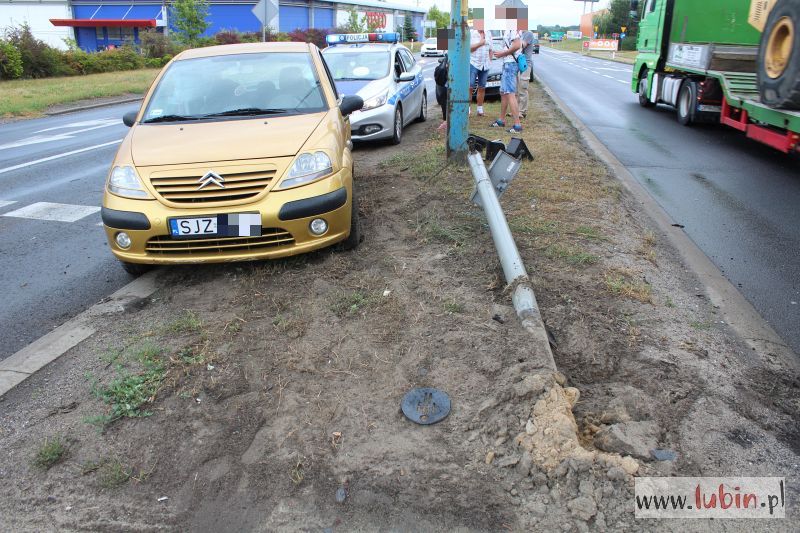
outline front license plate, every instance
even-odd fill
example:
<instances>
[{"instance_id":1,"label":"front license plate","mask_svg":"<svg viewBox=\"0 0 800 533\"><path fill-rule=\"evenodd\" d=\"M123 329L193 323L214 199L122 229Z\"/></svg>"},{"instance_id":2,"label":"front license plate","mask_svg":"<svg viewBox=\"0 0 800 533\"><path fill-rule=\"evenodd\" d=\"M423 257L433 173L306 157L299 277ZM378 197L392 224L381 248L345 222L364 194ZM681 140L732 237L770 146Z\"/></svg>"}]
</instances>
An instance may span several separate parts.
<instances>
[{"instance_id":1,"label":"front license plate","mask_svg":"<svg viewBox=\"0 0 800 533\"><path fill-rule=\"evenodd\" d=\"M257 213L242 213L180 218L169 218L170 235L174 238L194 238L210 236L231 237L252 237L261 235L261 214Z\"/></svg>"},{"instance_id":2,"label":"front license plate","mask_svg":"<svg viewBox=\"0 0 800 533\"><path fill-rule=\"evenodd\" d=\"M500 81L491 81L487 82L487 87L499 87L500 85Z\"/></svg>"}]
</instances>

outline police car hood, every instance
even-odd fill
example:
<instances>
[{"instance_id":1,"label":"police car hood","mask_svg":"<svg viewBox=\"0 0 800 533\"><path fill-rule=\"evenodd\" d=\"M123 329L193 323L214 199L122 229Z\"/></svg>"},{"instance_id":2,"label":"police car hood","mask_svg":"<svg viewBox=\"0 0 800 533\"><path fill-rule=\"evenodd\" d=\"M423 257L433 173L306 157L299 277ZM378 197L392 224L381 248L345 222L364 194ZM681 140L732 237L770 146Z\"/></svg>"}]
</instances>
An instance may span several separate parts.
<instances>
[{"instance_id":1,"label":"police car hood","mask_svg":"<svg viewBox=\"0 0 800 533\"><path fill-rule=\"evenodd\" d=\"M131 155L136 166L164 165L271 158L296 155L324 118L327 112L321 113L201 122L186 122L137 125L131 133Z\"/></svg>"},{"instance_id":2,"label":"police car hood","mask_svg":"<svg viewBox=\"0 0 800 533\"><path fill-rule=\"evenodd\" d=\"M337 90L341 95L357 95L362 97L365 101L370 98L379 95L382 91L386 91L387 88L385 79L377 80L341 80L335 82Z\"/></svg>"}]
</instances>

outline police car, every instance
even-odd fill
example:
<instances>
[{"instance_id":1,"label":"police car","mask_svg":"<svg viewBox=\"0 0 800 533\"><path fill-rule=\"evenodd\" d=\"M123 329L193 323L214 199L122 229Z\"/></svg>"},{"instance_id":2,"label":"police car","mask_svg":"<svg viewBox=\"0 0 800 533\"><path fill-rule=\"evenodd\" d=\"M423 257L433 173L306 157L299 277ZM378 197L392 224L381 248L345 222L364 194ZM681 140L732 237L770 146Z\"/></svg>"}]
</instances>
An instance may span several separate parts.
<instances>
[{"instance_id":1,"label":"police car","mask_svg":"<svg viewBox=\"0 0 800 533\"><path fill-rule=\"evenodd\" d=\"M364 107L350 115L352 139L358 141L390 139L393 144L400 143L404 127L415 121L424 122L427 117L427 94L421 68L409 50L399 43L399 33L366 33L362 34L331 34L326 37L328 46L323 52L323 56L340 95L358 95L364 100Z\"/></svg>"}]
</instances>

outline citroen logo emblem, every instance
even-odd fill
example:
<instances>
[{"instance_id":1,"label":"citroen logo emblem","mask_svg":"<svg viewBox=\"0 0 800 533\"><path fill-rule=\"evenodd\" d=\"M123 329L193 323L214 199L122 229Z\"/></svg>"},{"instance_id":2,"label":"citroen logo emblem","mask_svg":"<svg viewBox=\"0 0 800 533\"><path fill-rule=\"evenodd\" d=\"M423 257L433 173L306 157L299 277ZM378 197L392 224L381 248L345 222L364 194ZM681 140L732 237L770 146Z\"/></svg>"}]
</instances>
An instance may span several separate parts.
<instances>
[{"instance_id":1,"label":"citroen logo emblem","mask_svg":"<svg viewBox=\"0 0 800 533\"><path fill-rule=\"evenodd\" d=\"M221 188L225 188L224 183L225 179L223 177L211 170L201 177L198 181L201 185L196 190L201 190L207 186L213 184Z\"/></svg>"}]
</instances>

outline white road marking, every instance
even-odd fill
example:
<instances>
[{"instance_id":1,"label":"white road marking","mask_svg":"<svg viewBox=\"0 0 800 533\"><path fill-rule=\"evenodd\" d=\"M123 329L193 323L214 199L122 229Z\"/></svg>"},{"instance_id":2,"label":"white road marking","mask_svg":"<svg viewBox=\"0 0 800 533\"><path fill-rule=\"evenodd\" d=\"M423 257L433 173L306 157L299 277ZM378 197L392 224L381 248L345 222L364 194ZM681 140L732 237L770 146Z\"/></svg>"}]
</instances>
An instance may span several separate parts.
<instances>
[{"instance_id":1,"label":"white road marking","mask_svg":"<svg viewBox=\"0 0 800 533\"><path fill-rule=\"evenodd\" d=\"M17 202L15 201L6 201L0 200L0 208L2 208L13 204Z\"/></svg>"},{"instance_id":2,"label":"white road marking","mask_svg":"<svg viewBox=\"0 0 800 533\"><path fill-rule=\"evenodd\" d=\"M607 74L602 74L602 76L610 79L617 79L615 78L614 77Z\"/></svg>"},{"instance_id":3,"label":"white road marking","mask_svg":"<svg viewBox=\"0 0 800 533\"><path fill-rule=\"evenodd\" d=\"M58 159L72 155L77 154L112 145L122 143L122 139L112 141L79 149L54 155L5 168L0 169L0 174L16 170L37 164Z\"/></svg>"},{"instance_id":4,"label":"white road marking","mask_svg":"<svg viewBox=\"0 0 800 533\"><path fill-rule=\"evenodd\" d=\"M116 124L121 123L121 120L117 118L107 118L103 119L92 120L68 123L60 126L56 126L35 131L34 133L40 133L52 131L60 129L78 128L99 126L103 127Z\"/></svg>"},{"instance_id":5,"label":"white road marking","mask_svg":"<svg viewBox=\"0 0 800 533\"><path fill-rule=\"evenodd\" d=\"M44 202L38 202L8 213L1 216L10 217L65 222L74 222L80 219L100 211L100 207Z\"/></svg>"},{"instance_id":6,"label":"white road marking","mask_svg":"<svg viewBox=\"0 0 800 533\"><path fill-rule=\"evenodd\" d=\"M619 82L625 84L629 84L629 81L625 80L616 80Z\"/></svg>"},{"instance_id":7,"label":"white road marking","mask_svg":"<svg viewBox=\"0 0 800 533\"><path fill-rule=\"evenodd\" d=\"M121 120L117 119L105 119L102 124L88 127L68 132L61 133L53 135L37 135L18 140L13 142L0 145L0 150L20 147L47 142L57 141L74 138L76 134L116 125L121 124ZM63 127L49 128L35 133L39 133L72 126L61 126ZM92 121L93 124L99 121Z\"/></svg>"}]
</instances>

